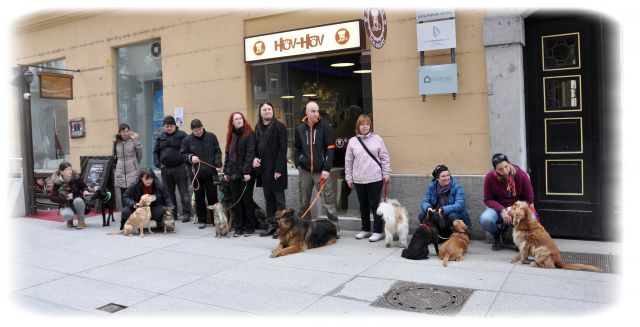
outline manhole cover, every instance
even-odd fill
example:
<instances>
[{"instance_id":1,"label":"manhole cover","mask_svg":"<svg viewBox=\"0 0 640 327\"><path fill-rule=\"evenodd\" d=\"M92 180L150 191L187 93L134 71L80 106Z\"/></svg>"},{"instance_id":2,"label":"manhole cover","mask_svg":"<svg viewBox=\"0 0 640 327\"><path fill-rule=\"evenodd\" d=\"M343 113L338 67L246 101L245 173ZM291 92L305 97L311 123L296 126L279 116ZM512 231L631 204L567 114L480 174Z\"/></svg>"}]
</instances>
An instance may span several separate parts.
<instances>
[{"instance_id":1,"label":"manhole cover","mask_svg":"<svg viewBox=\"0 0 640 327\"><path fill-rule=\"evenodd\" d=\"M114 313L116 312L124 309L128 307L126 306L125 306L113 303L110 303L101 307L97 308L97 310L100 310L105 311L110 313Z\"/></svg>"},{"instance_id":2,"label":"manhole cover","mask_svg":"<svg viewBox=\"0 0 640 327\"><path fill-rule=\"evenodd\" d=\"M619 262L618 257L614 255L598 254L587 253L567 252L560 252L562 259L567 263L578 263L592 265L597 267L601 269L605 273L619 273Z\"/></svg>"},{"instance_id":3,"label":"manhole cover","mask_svg":"<svg viewBox=\"0 0 640 327\"><path fill-rule=\"evenodd\" d=\"M436 285L405 282L398 282L393 285L389 291L372 303L373 306L417 312L444 315L455 315L474 291L471 289L459 288Z\"/></svg>"}]
</instances>

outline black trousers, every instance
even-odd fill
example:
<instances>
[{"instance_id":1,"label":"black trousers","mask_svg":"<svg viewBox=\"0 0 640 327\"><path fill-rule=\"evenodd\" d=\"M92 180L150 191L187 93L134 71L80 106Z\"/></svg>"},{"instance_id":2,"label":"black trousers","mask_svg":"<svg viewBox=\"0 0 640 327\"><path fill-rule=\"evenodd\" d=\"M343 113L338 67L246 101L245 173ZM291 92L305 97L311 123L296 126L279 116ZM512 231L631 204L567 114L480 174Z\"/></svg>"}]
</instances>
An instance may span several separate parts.
<instances>
[{"instance_id":1,"label":"black trousers","mask_svg":"<svg viewBox=\"0 0 640 327\"><path fill-rule=\"evenodd\" d=\"M383 181L381 181L365 184L359 184L353 183L357 193L360 206L360 210L362 225L362 231L371 232L370 214L372 211L374 219L373 233L383 233L383 227L384 223L382 217L376 213L379 204Z\"/></svg>"},{"instance_id":2,"label":"black trousers","mask_svg":"<svg viewBox=\"0 0 640 327\"><path fill-rule=\"evenodd\" d=\"M198 178L199 186L198 190L194 190L195 196L196 208L196 212L198 217L199 223L205 224L207 215L207 204L212 205L218 202L217 187L214 183L214 178L211 176L207 178Z\"/></svg>"},{"instance_id":3,"label":"black trousers","mask_svg":"<svg viewBox=\"0 0 640 327\"><path fill-rule=\"evenodd\" d=\"M184 164L176 167L166 167L161 170L161 176L163 183L167 189L170 196L175 206L173 210L174 217L177 217L177 202L175 190L177 185L180 196L183 216L190 216L192 211L190 198L189 196L187 172Z\"/></svg>"},{"instance_id":4,"label":"black trousers","mask_svg":"<svg viewBox=\"0 0 640 327\"><path fill-rule=\"evenodd\" d=\"M254 233L256 224L255 209L253 199L253 193L255 181L253 177L246 183L242 180L230 180L230 186L232 199L233 199L231 204L236 204L232 209L234 211L233 226L236 231L240 231Z\"/></svg>"},{"instance_id":5,"label":"black trousers","mask_svg":"<svg viewBox=\"0 0 640 327\"><path fill-rule=\"evenodd\" d=\"M263 191L266 204L266 212L269 223L275 223L275 212L285 209L285 190L275 190L272 188L267 187L263 187Z\"/></svg>"},{"instance_id":6,"label":"black trousers","mask_svg":"<svg viewBox=\"0 0 640 327\"><path fill-rule=\"evenodd\" d=\"M151 219L156 222L156 227L162 226L164 210L162 206L158 205L154 205L152 204L150 208L151 210ZM134 208L128 206L123 208L121 215L121 225L122 227L129 217L135 210Z\"/></svg>"}]
</instances>

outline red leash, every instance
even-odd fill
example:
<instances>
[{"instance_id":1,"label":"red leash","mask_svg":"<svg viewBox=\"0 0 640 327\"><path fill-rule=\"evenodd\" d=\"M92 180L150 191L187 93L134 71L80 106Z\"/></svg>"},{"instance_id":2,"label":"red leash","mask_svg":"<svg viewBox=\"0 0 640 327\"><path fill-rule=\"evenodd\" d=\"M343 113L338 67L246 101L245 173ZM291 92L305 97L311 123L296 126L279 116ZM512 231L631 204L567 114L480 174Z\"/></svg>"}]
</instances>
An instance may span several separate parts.
<instances>
[{"instance_id":1,"label":"red leash","mask_svg":"<svg viewBox=\"0 0 640 327\"><path fill-rule=\"evenodd\" d=\"M321 178L319 182L320 186L320 190L317 193L314 199L307 210L305 212L301 217L300 215L300 219L303 219L306 214L309 213L309 212L314 205L318 199L320 195L323 190L326 180L322 178Z\"/></svg>"},{"instance_id":2,"label":"red leash","mask_svg":"<svg viewBox=\"0 0 640 327\"><path fill-rule=\"evenodd\" d=\"M386 202L387 198L387 194L388 188L389 180L384 180L383 178L383 185L381 195L381 199L380 201L381 203Z\"/></svg>"}]
</instances>

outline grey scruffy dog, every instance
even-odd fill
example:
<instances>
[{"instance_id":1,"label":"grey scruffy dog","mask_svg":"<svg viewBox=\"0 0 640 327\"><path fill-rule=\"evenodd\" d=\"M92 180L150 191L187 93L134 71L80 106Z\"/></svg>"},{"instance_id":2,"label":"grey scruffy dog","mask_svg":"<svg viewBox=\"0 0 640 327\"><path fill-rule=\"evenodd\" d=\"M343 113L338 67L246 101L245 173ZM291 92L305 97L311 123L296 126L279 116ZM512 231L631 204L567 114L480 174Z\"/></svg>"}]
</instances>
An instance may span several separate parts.
<instances>
[{"instance_id":1,"label":"grey scruffy dog","mask_svg":"<svg viewBox=\"0 0 640 327\"><path fill-rule=\"evenodd\" d=\"M163 217L163 224L164 232L162 233L166 234L168 230L175 233L176 229L175 220L173 213L173 207L166 207L164 208Z\"/></svg>"}]
</instances>

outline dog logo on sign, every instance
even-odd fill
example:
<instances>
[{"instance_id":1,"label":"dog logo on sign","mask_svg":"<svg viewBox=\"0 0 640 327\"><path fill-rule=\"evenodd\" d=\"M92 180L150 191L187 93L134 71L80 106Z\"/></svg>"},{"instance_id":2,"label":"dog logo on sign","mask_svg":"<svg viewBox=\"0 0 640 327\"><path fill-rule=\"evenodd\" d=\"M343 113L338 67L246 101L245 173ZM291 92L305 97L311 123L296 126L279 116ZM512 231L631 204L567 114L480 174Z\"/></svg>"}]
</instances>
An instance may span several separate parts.
<instances>
[{"instance_id":1,"label":"dog logo on sign","mask_svg":"<svg viewBox=\"0 0 640 327\"><path fill-rule=\"evenodd\" d=\"M265 44L261 41L257 41L254 45L253 50L255 54L259 56L263 54L265 51Z\"/></svg>"},{"instance_id":2,"label":"dog logo on sign","mask_svg":"<svg viewBox=\"0 0 640 327\"><path fill-rule=\"evenodd\" d=\"M380 8L369 8L364 10L364 19L365 29L371 43L374 48L381 49L384 45L386 40L387 32L387 19L384 10Z\"/></svg>"},{"instance_id":3,"label":"dog logo on sign","mask_svg":"<svg viewBox=\"0 0 640 327\"><path fill-rule=\"evenodd\" d=\"M343 45L349 41L350 37L348 29L342 28L338 30L335 35L335 39L338 44Z\"/></svg>"}]
</instances>

